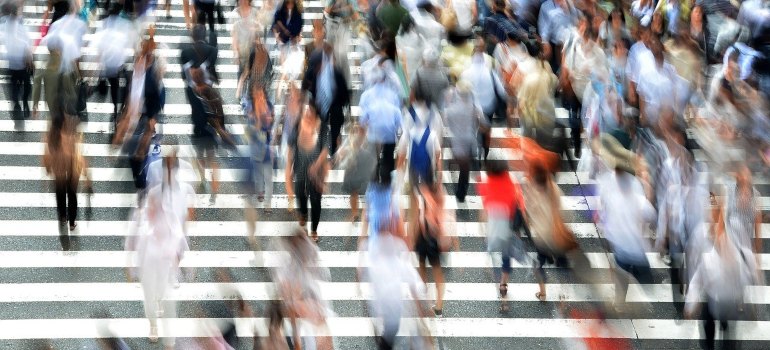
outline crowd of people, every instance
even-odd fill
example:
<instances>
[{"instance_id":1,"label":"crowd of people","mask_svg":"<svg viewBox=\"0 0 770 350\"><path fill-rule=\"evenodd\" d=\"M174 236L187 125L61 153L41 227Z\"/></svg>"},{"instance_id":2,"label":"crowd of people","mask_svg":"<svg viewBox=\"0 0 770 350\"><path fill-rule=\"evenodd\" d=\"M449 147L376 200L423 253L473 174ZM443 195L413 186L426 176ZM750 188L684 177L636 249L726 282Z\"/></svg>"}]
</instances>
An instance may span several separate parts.
<instances>
[{"instance_id":1,"label":"crowd of people","mask_svg":"<svg viewBox=\"0 0 770 350\"><path fill-rule=\"evenodd\" d=\"M334 348L326 321L334 311L320 293L320 284L330 278L319 262L324 195L328 195L330 170L343 170L342 189L350 200L349 222L361 222L359 280L373 286L369 312L376 320L377 348L390 349L407 340L414 349L431 348L431 338L419 323L410 330L399 322L404 315L443 316L443 255L460 247L454 209L467 210L466 198L476 192L483 200L481 215L503 313L508 312L507 290L513 263L532 266L538 286L533 300L558 301L546 285L545 265L569 270L579 282L595 288L601 279L580 246L590 239L608 243L615 297L592 306L599 320L608 313L633 314L633 303L625 303L629 283L638 282L644 289L661 282L650 267L653 259L667 264L677 317L703 319L703 348L714 349L717 323L728 348L739 321L757 316L746 287L764 284L760 196L753 179L766 177L770 163L770 3L763 0L646 0L624 1L574 0L325 0L322 18L312 17L312 38L302 38L306 18L301 0L263 1L257 8L248 0L238 0L229 16L223 15L225 4L208 0L184 1L183 12L191 40L180 45L178 64L190 113L194 154L188 163L162 136L164 110L170 57L158 55L153 2L125 0L107 4L98 18L94 2L50 0L41 27L42 40L34 43L22 20L21 1L7 0L3 5L2 31L12 115L21 131L25 120L39 117L40 100L45 101L50 122L43 164L54 180L63 250L69 250L68 232L76 230L78 180L85 176L86 191L91 191L87 160L81 155L78 122L88 117L87 101L92 92L109 93L114 107L111 141L130 166L138 196L126 249L137 251L137 269L127 275L142 282L152 342L158 340L157 318L176 317L171 289L191 276L180 273L179 264L188 248L186 223L195 218L195 190L207 193L215 205L219 186L218 157L244 159L244 213L250 245L259 252L259 218L269 216L278 202L273 185L277 169L284 169L288 210L297 216L289 234L269 247L289 253L273 274L278 301L269 306L269 337L254 343L270 349ZM564 194L555 178L561 172L576 172L587 196L597 197L592 219L598 227L598 236L576 238L562 205ZM220 36L225 21L231 21L231 48L238 73L235 96L220 94ZM102 22L87 44L96 49L100 71L91 85L82 69L84 36L95 21ZM243 137L231 131L224 111L227 104L241 105ZM203 349L224 349L236 345L223 329ZM229 307L234 318L253 313L243 300ZM48 49L45 63L32 60L36 44ZM412 250L418 258L417 270L407 257ZM163 344L173 348L174 338L167 334ZM429 280L436 288L427 304Z\"/></svg>"}]
</instances>

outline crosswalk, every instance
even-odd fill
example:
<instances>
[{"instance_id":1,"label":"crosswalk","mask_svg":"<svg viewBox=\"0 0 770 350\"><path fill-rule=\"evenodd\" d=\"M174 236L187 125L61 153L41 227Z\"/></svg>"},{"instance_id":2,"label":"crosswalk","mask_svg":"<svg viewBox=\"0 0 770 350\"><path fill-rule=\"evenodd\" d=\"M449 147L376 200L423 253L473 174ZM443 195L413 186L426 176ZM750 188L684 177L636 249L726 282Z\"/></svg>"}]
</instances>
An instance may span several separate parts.
<instances>
[{"instance_id":1,"label":"crosswalk","mask_svg":"<svg viewBox=\"0 0 770 350\"><path fill-rule=\"evenodd\" d=\"M60 252L51 182L39 162L45 146L41 140L47 128L46 120L11 121L8 99L0 100L0 344L1 349L28 349L49 338L56 349L81 349L94 347L96 339L112 335L124 338L135 349L154 349L162 346L148 343L149 325L143 314L141 285L127 282L123 270L134 263L123 247L130 223L127 216L136 203L130 168L109 144L111 102L94 94L88 105L89 118L81 126L95 192L90 202L93 213L87 220L81 207L79 225L73 236L73 252ZM611 272L613 259L591 218L598 207L594 184L585 173L563 171L556 176L563 193L562 204L568 226L573 229L596 276L597 285L587 286L562 269L547 266L547 297L544 303L536 299L537 284L529 266L514 262L508 294L512 309L506 314L498 313L499 299L492 271L494 261L486 252L484 226L479 220L482 201L472 186L465 203L457 203L452 195L446 197L447 207L456 213L448 234L458 237L461 250L447 253L445 265L446 287L443 318L429 319L424 324L440 349L550 349L574 346L574 339L592 336L591 320L573 319L559 306L583 310L594 302L611 299L614 290ZM265 251L251 252L243 219L244 198L238 185L245 171L238 158L222 154L219 196L211 203L207 193L199 193L195 200L196 220L187 227L191 249L180 263L190 274L171 295L178 303L178 316L161 326L160 334L178 337L177 349L186 349L185 339L207 336L208 321L222 321L216 314L201 318L200 308L216 309L220 302L236 298L235 291L255 309L255 318L237 318L236 325L240 337L267 334L264 310L275 295L268 269L277 266L284 253L270 248L274 238L289 235L294 224L288 207L283 170L275 171L272 213L261 213L256 235ZM337 349L374 349L372 322L365 303L373 297L369 284L356 282L356 269L364 258L356 249L361 226L345 221L350 203L341 188L343 173L333 169L329 176L330 194L324 195L319 244L321 265L330 269L331 279L320 286L323 297L330 301L335 315L327 321ZM607 323L616 331L611 336L626 339L637 349L696 348L701 335L698 321L677 319L672 300L683 301L673 293L667 266L654 253L649 254L655 284L630 287L627 299L635 308L634 316L609 314ZM173 0L170 20L158 9L156 41L168 47L157 51L169 61L165 84L169 88L163 122L164 142L180 145L180 155L192 155L190 109L183 95L177 45L188 41L179 0ZM219 70L229 129L236 135L243 135L244 123L234 95L237 79L228 25L219 26ZM748 292L748 303L757 307L758 321L739 321L734 335L746 348L766 348L770 337L770 287L754 286ZM521 155L495 146L503 135L503 125L494 126L491 159L515 164L514 175L522 176ZM36 40L45 1L37 0L23 8L32 36ZM303 37L310 38L311 20L322 17L322 1L305 1ZM459 174L450 164L451 152L444 148L442 180L451 195ZM359 41L352 39L350 57L353 89L360 94ZM99 73L94 49L85 49L82 70L92 77ZM758 179L763 215L770 211L770 188L766 179ZM217 281L217 268L229 268L235 282L227 285ZM770 277L770 253L760 254L761 270ZM762 226L762 240L770 239L770 222L766 218ZM36 61L43 62L47 51L41 47L35 51ZM407 315L402 331L418 320L412 315ZM0 75L0 85L7 86L7 77ZM92 20L90 28L98 28L100 23ZM351 113L358 116L359 109L353 106ZM40 104L41 117L48 110ZM7 62L0 60L0 68L7 67ZM81 204L86 203L85 195L79 196ZM250 348L250 341L244 341L243 348Z\"/></svg>"}]
</instances>

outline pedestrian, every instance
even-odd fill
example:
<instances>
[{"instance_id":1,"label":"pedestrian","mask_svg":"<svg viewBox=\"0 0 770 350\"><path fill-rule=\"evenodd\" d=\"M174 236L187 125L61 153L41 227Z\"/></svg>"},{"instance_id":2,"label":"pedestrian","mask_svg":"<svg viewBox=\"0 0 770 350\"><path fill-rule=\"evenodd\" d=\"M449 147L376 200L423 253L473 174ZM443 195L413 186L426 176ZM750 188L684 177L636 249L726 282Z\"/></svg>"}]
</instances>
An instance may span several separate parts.
<instances>
[{"instance_id":1,"label":"pedestrian","mask_svg":"<svg viewBox=\"0 0 770 350\"><path fill-rule=\"evenodd\" d=\"M289 148L287 154L287 164L285 172L286 184L294 184L286 187L289 201L293 201L295 194L299 211L299 223L301 227L306 227L308 216L308 201L310 201L311 239L318 243L318 230L321 214L321 201L325 185L325 179L329 169L328 158L329 151L327 147L328 139L328 133L323 129L324 125L319 116L314 103L311 101L305 108L304 113L289 141Z\"/></svg>"},{"instance_id":2,"label":"pedestrian","mask_svg":"<svg viewBox=\"0 0 770 350\"><path fill-rule=\"evenodd\" d=\"M250 145L253 176L252 181L255 181L256 187L257 202L264 202L264 209L266 213L272 212L273 176L274 161L275 157L272 149L273 139L273 121L272 110L268 107L267 99L262 90L256 90L254 96L254 104L253 111L247 114L247 139Z\"/></svg>"},{"instance_id":3,"label":"pedestrian","mask_svg":"<svg viewBox=\"0 0 770 350\"><path fill-rule=\"evenodd\" d=\"M238 0L238 5L233 11L235 18L233 21L231 33L232 39L232 46L234 53L234 57L235 61L238 66L238 76L240 77L246 66L251 52L251 47L254 42L256 37L260 37L260 25L258 17L258 9L251 5L251 0Z\"/></svg>"},{"instance_id":4,"label":"pedestrian","mask_svg":"<svg viewBox=\"0 0 770 350\"><path fill-rule=\"evenodd\" d=\"M77 75L63 72L61 67L62 63L62 42L60 38L49 38L46 43L49 53L48 60L44 69L37 70L35 73L34 84L32 94L32 116L35 120L38 115L38 105L42 93L48 107L50 120L64 119L67 116L75 116L77 112L76 109L77 97L75 93L76 87ZM68 72L72 72L71 68Z\"/></svg>"},{"instance_id":5,"label":"pedestrian","mask_svg":"<svg viewBox=\"0 0 770 350\"><path fill-rule=\"evenodd\" d=\"M335 154L340 142L341 129L345 122L344 109L349 106L351 95L345 75L335 63L336 59L332 45L327 41L322 52L316 52L309 58L307 71L303 80L303 89L312 94L321 119L324 124L323 130L329 129L330 135L329 151L331 156Z\"/></svg>"},{"instance_id":6,"label":"pedestrian","mask_svg":"<svg viewBox=\"0 0 770 350\"><path fill-rule=\"evenodd\" d=\"M418 270L423 282L427 284L427 264L429 263L431 267L436 290L436 300L431 309L436 317L441 317L443 313L443 302L445 288L443 268L441 262L441 255L449 250L451 242L444 229L445 225L444 204L444 194L441 186L422 184L419 187L419 195L423 202L423 208L416 219L417 223L411 243L416 253L418 262Z\"/></svg>"},{"instance_id":7,"label":"pedestrian","mask_svg":"<svg viewBox=\"0 0 770 350\"><path fill-rule=\"evenodd\" d=\"M21 16L18 15L18 6L14 3L9 1L2 5L2 14L3 18L2 29L3 34L0 38L0 44L5 47L4 59L8 62L7 74L10 80L8 86L8 96L11 101L13 119L18 120L28 119L30 115L29 97L32 91L31 78L34 71L34 66L31 43L28 31Z\"/></svg>"},{"instance_id":8,"label":"pedestrian","mask_svg":"<svg viewBox=\"0 0 770 350\"><path fill-rule=\"evenodd\" d=\"M183 80L188 80L191 78L187 74L188 69L203 67L206 74L205 79L210 80L215 84L219 84L219 76L216 68L218 55L218 49L215 43L209 42L207 43L205 38L206 34L205 26L199 24L194 26L191 32L192 43L183 45L182 44L179 63L182 68L181 71Z\"/></svg>"},{"instance_id":9,"label":"pedestrian","mask_svg":"<svg viewBox=\"0 0 770 350\"><path fill-rule=\"evenodd\" d=\"M377 160L373 145L366 142L366 137L364 129L358 125L354 125L351 129L351 135L347 138L346 142L337 154L335 163L339 164L344 171L342 190L350 196L350 203L351 213L349 218L351 222L357 222L360 220L359 211L359 195L367 192L368 185L372 178L377 166L376 162Z\"/></svg>"},{"instance_id":10,"label":"pedestrian","mask_svg":"<svg viewBox=\"0 0 770 350\"><path fill-rule=\"evenodd\" d=\"M447 74L440 64L438 51L431 49L426 49L421 51L421 67L415 67L415 74L410 74L411 80L410 87L412 100L416 90L420 90L420 94L425 97L426 101L431 104L442 107L445 100L445 92L450 86L450 82Z\"/></svg>"},{"instance_id":11,"label":"pedestrian","mask_svg":"<svg viewBox=\"0 0 770 350\"><path fill-rule=\"evenodd\" d=\"M44 140L46 147L42 162L47 174L53 176L56 199L61 244L64 251L69 251L70 243L68 233L74 231L77 225L76 221L78 205L77 194L81 176L86 176L86 191L90 193L91 185L88 173L88 161L83 157L81 149L82 136L77 133L75 121L71 118L61 118L52 120L49 130ZM69 229L66 228L69 222Z\"/></svg>"},{"instance_id":12,"label":"pedestrian","mask_svg":"<svg viewBox=\"0 0 770 350\"><path fill-rule=\"evenodd\" d=\"M460 81L454 86L449 88L446 94L443 113L445 119L444 123L451 133L451 148L454 161L459 168L459 173L455 196L459 203L464 203L468 191L471 167L477 150L477 140L478 130L485 128L489 129L491 126L484 117L480 107L476 103L470 84L465 81Z\"/></svg>"},{"instance_id":13,"label":"pedestrian","mask_svg":"<svg viewBox=\"0 0 770 350\"><path fill-rule=\"evenodd\" d=\"M291 328L289 333L295 349L333 349L333 341L330 337L319 334L323 332L328 334L327 318L334 315L321 293L321 282L328 281L330 276L328 269L321 266L319 259L319 249L308 237L305 229L297 228L291 235L283 238L281 246L286 255L273 272L273 276L279 300L283 300L285 315Z\"/></svg>"},{"instance_id":14,"label":"pedestrian","mask_svg":"<svg viewBox=\"0 0 770 350\"><path fill-rule=\"evenodd\" d=\"M421 302L424 298L426 289L407 254L408 248L403 236L399 235L397 226L400 220L390 220L381 222L377 231L377 243L368 247L367 254L368 259L366 278L360 279L369 281L374 295L369 303L371 315L378 319L376 332L378 349L393 349L396 342L396 337L401 327L401 319L403 315L410 314L413 309L417 315L424 316L424 312ZM405 296L403 289L404 284L408 286L409 293Z\"/></svg>"},{"instance_id":15,"label":"pedestrian","mask_svg":"<svg viewBox=\"0 0 770 350\"><path fill-rule=\"evenodd\" d=\"M272 29L275 35L276 40L285 46L289 44L297 44L301 36L303 21L302 6L298 6L295 0L284 0L279 8L276 10L273 21Z\"/></svg>"},{"instance_id":16,"label":"pedestrian","mask_svg":"<svg viewBox=\"0 0 770 350\"><path fill-rule=\"evenodd\" d=\"M203 26L208 22L209 32L209 43L216 47L217 45L217 37L215 23L215 12L217 4L217 0L194 0L195 12L197 15L197 25Z\"/></svg>"},{"instance_id":17,"label":"pedestrian","mask_svg":"<svg viewBox=\"0 0 770 350\"><path fill-rule=\"evenodd\" d=\"M500 253L501 261L500 273L494 274L499 277L499 296L504 299L507 295L509 275L512 271L510 259L514 258L521 262L525 262L525 252L518 233L511 230L511 220L519 213L525 212L525 204L521 189L515 179L510 176L507 164L503 162L490 162L486 169L486 180L477 182L477 190L482 198L484 206L482 217L486 223L487 245L487 250L490 254L495 253ZM507 303L503 302L500 307L502 312L507 311Z\"/></svg>"},{"instance_id":18,"label":"pedestrian","mask_svg":"<svg viewBox=\"0 0 770 350\"><path fill-rule=\"evenodd\" d=\"M360 100L361 112L359 123L365 133L367 141L375 152L377 161L377 168L373 176L373 181L391 184L391 174L396 167L395 156L399 131L402 130L402 117L399 98L388 86L384 71L378 67L371 73L376 75L377 83L363 93Z\"/></svg>"}]
</instances>

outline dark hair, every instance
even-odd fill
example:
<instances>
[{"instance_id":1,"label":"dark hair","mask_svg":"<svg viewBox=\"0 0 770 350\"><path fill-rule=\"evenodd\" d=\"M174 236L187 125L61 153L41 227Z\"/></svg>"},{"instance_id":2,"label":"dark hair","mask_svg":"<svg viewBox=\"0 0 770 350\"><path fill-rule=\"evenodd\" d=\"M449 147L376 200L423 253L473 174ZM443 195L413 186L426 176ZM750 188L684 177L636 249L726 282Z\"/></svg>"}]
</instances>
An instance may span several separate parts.
<instances>
[{"instance_id":1,"label":"dark hair","mask_svg":"<svg viewBox=\"0 0 770 350\"><path fill-rule=\"evenodd\" d=\"M414 18L410 15L407 16L406 15L400 27L400 33L405 33L409 32L415 28L415 23Z\"/></svg>"},{"instance_id":2,"label":"dark hair","mask_svg":"<svg viewBox=\"0 0 770 350\"><path fill-rule=\"evenodd\" d=\"M485 165L486 171L489 175L493 175L497 176L505 174L510 170L506 161L487 161Z\"/></svg>"},{"instance_id":3,"label":"dark hair","mask_svg":"<svg viewBox=\"0 0 770 350\"><path fill-rule=\"evenodd\" d=\"M16 16L18 13L18 7L16 3L13 1L9 0L0 7L0 13L4 16Z\"/></svg>"},{"instance_id":4,"label":"dark hair","mask_svg":"<svg viewBox=\"0 0 770 350\"><path fill-rule=\"evenodd\" d=\"M194 42L203 41L205 41L206 35L206 29L204 25L200 24L196 24L192 29L191 34L191 36Z\"/></svg>"}]
</instances>

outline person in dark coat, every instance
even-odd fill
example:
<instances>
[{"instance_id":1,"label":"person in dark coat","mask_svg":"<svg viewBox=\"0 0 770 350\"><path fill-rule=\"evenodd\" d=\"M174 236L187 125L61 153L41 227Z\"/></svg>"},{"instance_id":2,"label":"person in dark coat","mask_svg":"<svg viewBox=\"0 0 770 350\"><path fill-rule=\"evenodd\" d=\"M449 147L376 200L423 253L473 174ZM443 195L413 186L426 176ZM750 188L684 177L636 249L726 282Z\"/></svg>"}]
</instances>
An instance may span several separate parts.
<instances>
[{"instance_id":1,"label":"person in dark coat","mask_svg":"<svg viewBox=\"0 0 770 350\"><path fill-rule=\"evenodd\" d=\"M182 79L188 81L187 71L191 68L198 68L205 65L205 69L208 74L205 80L211 80L214 84L218 84L219 78L216 68L218 52L217 48L206 42L206 28L202 25L198 24L193 27L191 35L193 43L182 46L179 64L182 68Z\"/></svg>"},{"instance_id":2,"label":"person in dark coat","mask_svg":"<svg viewBox=\"0 0 770 350\"><path fill-rule=\"evenodd\" d=\"M350 89L344 74L334 63L333 47L327 42L323 45L323 50L317 50L310 57L307 70L304 76L302 84L303 90L311 94L314 98L319 115L323 123L330 126L330 153L333 157L338 147L341 129L345 122L344 109L350 105Z\"/></svg>"},{"instance_id":3,"label":"person in dark coat","mask_svg":"<svg viewBox=\"0 0 770 350\"><path fill-rule=\"evenodd\" d=\"M272 29L281 43L286 44L293 41L296 42L301 39L301 35L303 24L302 13L302 9L297 6L295 0L284 0L280 8L275 13Z\"/></svg>"}]
</instances>

